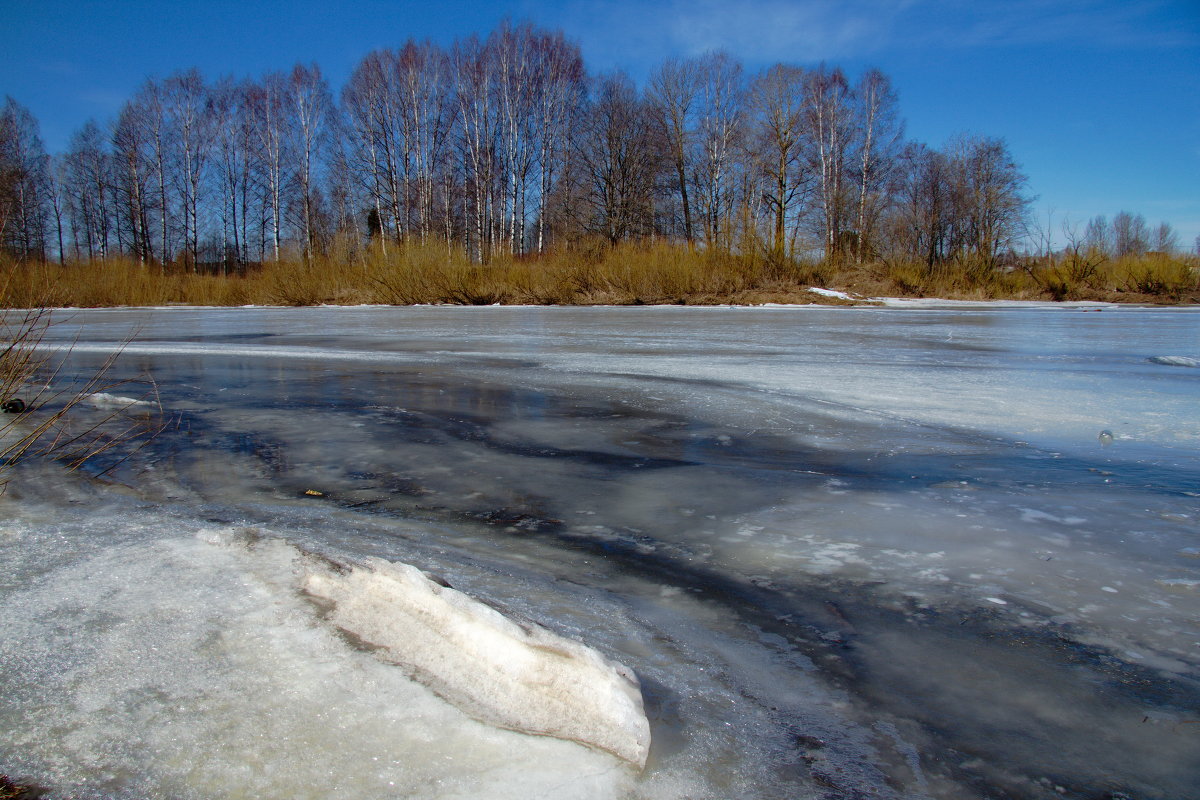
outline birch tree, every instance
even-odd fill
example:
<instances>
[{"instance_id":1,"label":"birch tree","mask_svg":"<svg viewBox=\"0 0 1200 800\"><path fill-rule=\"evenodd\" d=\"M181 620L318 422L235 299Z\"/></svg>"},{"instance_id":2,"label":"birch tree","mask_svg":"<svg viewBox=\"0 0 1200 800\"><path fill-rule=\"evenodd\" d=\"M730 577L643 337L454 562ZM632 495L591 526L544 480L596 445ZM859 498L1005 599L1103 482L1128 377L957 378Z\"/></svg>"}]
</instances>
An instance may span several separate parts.
<instances>
[{"instance_id":1,"label":"birch tree","mask_svg":"<svg viewBox=\"0 0 1200 800\"><path fill-rule=\"evenodd\" d=\"M497 158L501 119L491 84L492 66L492 50L476 37L472 36L454 46L451 56L459 118L459 146L463 162L470 212L470 235L467 241L477 260L483 263L489 262L495 246L498 231L495 190L498 177Z\"/></svg>"},{"instance_id":2,"label":"birch tree","mask_svg":"<svg viewBox=\"0 0 1200 800\"><path fill-rule=\"evenodd\" d=\"M873 251L873 242L876 223L887 200L886 188L896 161L897 150L903 135L903 125L898 116L898 100L889 78L877 69L869 69L861 77L855 87L853 94L857 119L855 126L859 142L859 153L857 159L857 208L855 228L856 240L855 256L860 265Z\"/></svg>"},{"instance_id":3,"label":"birch tree","mask_svg":"<svg viewBox=\"0 0 1200 800\"><path fill-rule=\"evenodd\" d=\"M705 238L709 246L729 245L728 224L731 218L736 185L735 156L742 136L743 110L743 72L741 64L725 52L707 54L696 62L698 86L697 128L695 146L697 151L693 167L693 181L697 203L703 221Z\"/></svg>"},{"instance_id":4,"label":"birch tree","mask_svg":"<svg viewBox=\"0 0 1200 800\"><path fill-rule=\"evenodd\" d=\"M537 166L539 172L536 215L537 221L536 248L539 253L544 251L547 239L548 206L557 181L566 171L566 165L585 92L585 70L578 46L567 42L561 33L541 33L536 40L535 95Z\"/></svg>"},{"instance_id":5,"label":"birch tree","mask_svg":"<svg viewBox=\"0 0 1200 800\"><path fill-rule=\"evenodd\" d=\"M315 226L316 218L315 197L323 156L327 149L333 125L331 121L332 101L328 85L316 63L308 65L296 64L290 74L286 97L290 106L286 129L292 141L289 149L296 161L297 190L299 194L302 250L305 260L310 259L315 243Z\"/></svg>"},{"instance_id":6,"label":"birch tree","mask_svg":"<svg viewBox=\"0 0 1200 800\"><path fill-rule=\"evenodd\" d=\"M153 259L150 229L150 215L154 217L154 239L158 246L158 261L164 266L173 259L174 249L171 195L168 188L173 179L171 173L173 157L172 133L169 127L163 86L151 78L139 90L123 109L119 118L115 140L121 147L122 167L128 193L136 194L142 185L149 190L142 195L143 202L129 201L142 206L131 213L138 214L145 229L146 260ZM147 174L143 185L142 167Z\"/></svg>"},{"instance_id":7,"label":"birch tree","mask_svg":"<svg viewBox=\"0 0 1200 800\"><path fill-rule=\"evenodd\" d=\"M847 161L852 140L853 113L850 88L840 68L830 69L823 64L819 69L807 73L806 98L806 123L811 136L810 157L817 179L817 203L822 223L822 237L827 260L836 262L842 259L846 248L843 236L849 214L849 195L847 183Z\"/></svg>"},{"instance_id":8,"label":"birch tree","mask_svg":"<svg viewBox=\"0 0 1200 800\"><path fill-rule=\"evenodd\" d=\"M647 88L647 100L661 136L672 171L672 189L679 197L685 239L689 244L695 241L691 202L689 196L690 175L693 160L692 145L696 135L697 96L700 90L697 61L671 58L665 61L651 74Z\"/></svg>"},{"instance_id":9,"label":"birch tree","mask_svg":"<svg viewBox=\"0 0 1200 800\"><path fill-rule=\"evenodd\" d=\"M293 182L292 155L288 147L291 139L287 130L290 106L290 83L287 74L272 71L264 76L260 85L252 88L247 97L257 137L258 158L263 176L264 215L266 222L264 238L268 239L272 256L276 261L280 258L284 232L287 195Z\"/></svg>"},{"instance_id":10,"label":"birch tree","mask_svg":"<svg viewBox=\"0 0 1200 800\"><path fill-rule=\"evenodd\" d=\"M0 112L0 246L7 246L18 258L45 260L48 211L47 185L49 160L40 136L38 123L30 111L8 96Z\"/></svg>"},{"instance_id":11,"label":"birch tree","mask_svg":"<svg viewBox=\"0 0 1200 800\"><path fill-rule=\"evenodd\" d=\"M77 253L85 253L88 259L107 258L114 225L111 159L104 136L95 121L90 121L72 136L69 149L64 159L64 187L71 224L73 244Z\"/></svg>"},{"instance_id":12,"label":"birch tree","mask_svg":"<svg viewBox=\"0 0 1200 800\"><path fill-rule=\"evenodd\" d=\"M164 82L163 87L176 148L176 186L183 212L183 237L190 268L194 271L198 270L200 239L200 211L203 206L201 197L212 151L214 136L210 102L205 81L195 68L169 76Z\"/></svg>"},{"instance_id":13,"label":"birch tree","mask_svg":"<svg viewBox=\"0 0 1200 800\"><path fill-rule=\"evenodd\" d=\"M771 250L778 257L791 255L788 219L802 199L809 177L804 158L804 71L797 67L777 63L755 79L750 88L750 107L753 117L758 161L764 177L762 199L772 217Z\"/></svg>"}]
</instances>

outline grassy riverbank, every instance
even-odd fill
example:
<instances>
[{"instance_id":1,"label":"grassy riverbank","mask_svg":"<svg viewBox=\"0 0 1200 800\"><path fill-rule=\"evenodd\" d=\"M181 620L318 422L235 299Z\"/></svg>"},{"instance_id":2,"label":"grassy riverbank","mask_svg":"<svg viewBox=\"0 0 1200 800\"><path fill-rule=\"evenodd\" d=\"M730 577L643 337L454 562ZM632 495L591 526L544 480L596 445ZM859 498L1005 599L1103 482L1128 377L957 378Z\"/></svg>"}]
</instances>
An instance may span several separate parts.
<instances>
[{"instance_id":1,"label":"grassy riverbank","mask_svg":"<svg viewBox=\"0 0 1200 800\"><path fill-rule=\"evenodd\" d=\"M0 306L25 307L36 304L77 307L134 306L177 304L229 306L243 305L390 304L444 303L457 304L741 304L839 302L808 292L809 286L836 288L856 295L992 299L1095 300L1146 303L1200 303L1200 258L1155 254L1111 260L1072 254L1022 260L1000 267L969 262L938 265L876 263L841 265L741 255L661 243L611 247L595 245L533 258L502 256L485 265L473 264L464 251L442 245L410 245L331 254L307 261L297 257L224 273L145 265L126 259L60 264L2 264Z\"/></svg>"}]
</instances>

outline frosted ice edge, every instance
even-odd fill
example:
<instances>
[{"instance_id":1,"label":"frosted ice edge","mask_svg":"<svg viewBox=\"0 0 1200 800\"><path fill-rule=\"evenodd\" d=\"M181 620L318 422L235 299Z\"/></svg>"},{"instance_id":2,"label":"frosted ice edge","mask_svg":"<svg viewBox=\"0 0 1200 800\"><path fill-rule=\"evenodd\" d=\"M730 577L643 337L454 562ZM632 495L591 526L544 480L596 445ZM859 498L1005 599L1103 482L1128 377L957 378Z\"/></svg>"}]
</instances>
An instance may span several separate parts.
<instances>
[{"instance_id":1,"label":"frosted ice edge","mask_svg":"<svg viewBox=\"0 0 1200 800\"><path fill-rule=\"evenodd\" d=\"M601 749L641 768L645 765L650 743L649 723L645 715L639 682L632 670L586 646L531 623L518 624L496 610L452 588L437 584L412 565L372 558L345 571L315 565L303 579L303 588L310 594L333 604L328 617L332 624L380 649L375 655L409 669L413 677L468 714L484 722L520 732L564 738Z\"/></svg>"}]
</instances>

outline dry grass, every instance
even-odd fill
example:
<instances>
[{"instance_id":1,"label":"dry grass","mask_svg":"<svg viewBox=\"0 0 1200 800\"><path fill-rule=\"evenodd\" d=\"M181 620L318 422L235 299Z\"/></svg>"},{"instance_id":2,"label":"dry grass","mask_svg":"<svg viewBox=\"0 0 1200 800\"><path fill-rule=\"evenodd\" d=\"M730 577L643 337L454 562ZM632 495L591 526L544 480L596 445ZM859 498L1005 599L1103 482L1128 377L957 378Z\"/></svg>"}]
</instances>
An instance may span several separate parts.
<instances>
[{"instance_id":1,"label":"dry grass","mask_svg":"<svg viewBox=\"0 0 1200 800\"><path fill-rule=\"evenodd\" d=\"M16 463L31 457L51 457L74 469L104 460L104 472L113 468L132 453L129 445L146 441L161 429L164 424L153 381L112 380L107 377L120 351L114 353L86 377L64 375L65 357L61 351L42 346L52 321L44 300L27 308L0 311L0 402L5 406L0 418L0 491ZM97 397L119 390L127 396L132 388L137 396L117 401L98 402ZM11 287L11 282L0 283L5 288Z\"/></svg>"},{"instance_id":2,"label":"dry grass","mask_svg":"<svg viewBox=\"0 0 1200 800\"><path fill-rule=\"evenodd\" d=\"M40 264L9 265L0 288L0 306L14 308L37 307L157 306L175 304L227 306L245 305L392 304L704 304L770 302L830 302L806 291L811 286L834 286L865 296L891 295L975 299L1080 299L1148 302L1197 302L1200 298L1200 265L1195 258L1154 255L1110 261L1071 252L1054 258L1018 260L999 268L970 260L933 266L911 263L878 263L844 266L770 258L754 249L747 255L660 242L611 246L587 240L569 249L534 257L497 256L487 266L474 263L463 250L438 243L366 248L341 246L309 263L295 257L248 269L242 275L208 275L149 267L124 259L66 265Z\"/></svg>"},{"instance_id":3,"label":"dry grass","mask_svg":"<svg viewBox=\"0 0 1200 800\"><path fill-rule=\"evenodd\" d=\"M1110 259L1098 254L1075 251L1064 254L1056 259L1031 261L1024 270L1038 288L1055 300L1098 300L1167 303L1200 303L1200 258L1185 256L1175 256L1159 253Z\"/></svg>"}]
</instances>

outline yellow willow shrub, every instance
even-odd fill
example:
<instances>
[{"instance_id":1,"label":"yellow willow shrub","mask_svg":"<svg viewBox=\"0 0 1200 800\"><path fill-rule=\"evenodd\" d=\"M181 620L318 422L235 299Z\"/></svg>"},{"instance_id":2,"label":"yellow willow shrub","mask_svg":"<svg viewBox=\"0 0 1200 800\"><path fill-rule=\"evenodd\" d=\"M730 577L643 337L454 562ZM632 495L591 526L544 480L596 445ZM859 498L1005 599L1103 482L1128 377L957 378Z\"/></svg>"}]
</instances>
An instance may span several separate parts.
<instances>
[{"instance_id":1,"label":"yellow willow shrub","mask_svg":"<svg viewBox=\"0 0 1200 800\"><path fill-rule=\"evenodd\" d=\"M1109 282L1112 290L1166 297L1175 299L1200 290L1200 269L1193 259L1188 259L1161 253L1149 253L1141 256L1120 258L1112 264L1109 271Z\"/></svg>"},{"instance_id":2,"label":"yellow willow shrub","mask_svg":"<svg viewBox=\"0 0 1200 800\"><path fill-rule=\"evenodd\" d=\"M595 264L586 258L576 262L576 270L570 275L581 296L591 301L626 302L680 302L690 298L717 297L757 288L763 284L764 276L759 261L724 252L690 248L658 241L658 243L622 244L607 250Z\"/></svg>"},{"instance_id":3,"label":"yellow willow shrub","mask_svg":"<svg viewBox=\"0 0 1200 800\"><path fill-rule=\"evenodd\" d=\"M902 261L887 266L886 275L893 288L901 294L922 297L932 296L965 299L1025 298L1037 295L1041 290L1025 271L1010 267L995 266L983 259L968 258L932 265Z\"/></svg>"},{"instance_id":4,"label":"yellow willow shrub","mask_svg":"<svg viewBox=\"0 0 1200 800\"><path fill-rule=\"evenodd\" d=\"M361 275L365 290L374 298L374 302L402 305L422 303L453 302L448 295L465 284L464 272L469 271L472 265L465 252L459 247L435 242L390 244L385 247L380 243L373 244L364 254Z\"/></svg>"},{"instance_id":5,"label":"yellow willow shrub","mask_svg":"<svg viewBox=\"0 0 1200 800\"><path fill-rule=\"evenodd\" d=\"M307 260L297 257L264 264L260 270L251 274L245 294L250 301L272 305L301 306L328 304L358 304L371 302L372 296L366 286L362 265L355 263L347 263L320 256L315 256Z\"/></svg>"}]
</instances>

